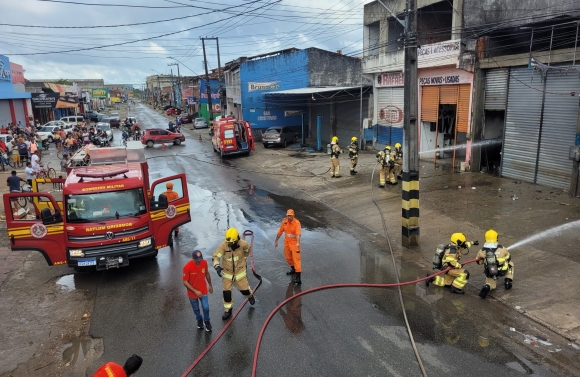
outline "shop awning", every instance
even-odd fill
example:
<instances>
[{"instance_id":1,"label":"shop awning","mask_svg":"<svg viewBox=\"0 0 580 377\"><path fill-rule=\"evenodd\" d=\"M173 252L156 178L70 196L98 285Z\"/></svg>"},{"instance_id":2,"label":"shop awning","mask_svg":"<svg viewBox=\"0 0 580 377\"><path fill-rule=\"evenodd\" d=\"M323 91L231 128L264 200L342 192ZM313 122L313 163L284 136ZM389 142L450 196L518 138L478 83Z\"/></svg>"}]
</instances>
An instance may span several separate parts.
<instances>
[{"instance_id":1,"label":"shop awning","mask_svg":"<svg viewBox=\"0 0 580 377\"><path fill-rule=\"evenodd\" d=\"M360 86L351 86L347 87L309 87L293 89L271 92L267 92L263 94L267 95L305 95L317 93L329 92L351 90L356 89L360 89Z\"/></svg>"},{"instance_id":2,"label":"shop awning","mask_svg":"<svg viewBox=\"0 0 580 377\"><path fill-rule=\"evenodd\" d=\"M66 85L57 84L53 83L45 83L45 86L49 87L52 91L56 93L60 93L63 95L68 92L72 92L73 91L72 86Z\"/></svg>"}]
</instances>

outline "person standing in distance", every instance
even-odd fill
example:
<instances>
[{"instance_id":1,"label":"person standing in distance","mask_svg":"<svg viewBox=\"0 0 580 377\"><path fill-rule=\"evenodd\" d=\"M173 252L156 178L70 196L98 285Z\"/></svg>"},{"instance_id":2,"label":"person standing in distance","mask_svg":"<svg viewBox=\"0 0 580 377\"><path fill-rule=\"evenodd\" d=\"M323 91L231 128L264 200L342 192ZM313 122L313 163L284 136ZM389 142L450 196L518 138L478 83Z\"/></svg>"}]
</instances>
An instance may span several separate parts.
<instances>
[{"instance_id":1,"label":"person standing in distance","mask_svg":"<svg viewBox=\"0 0 580 377\"><path fill-rule=\"evenodd\" d=\"M351 143L348 148L349 152L349 158L351 159L350 174L353 175L357 174L357 172L355 169L358 162L358 154L359 150L357 140L357 138L353 136L351 139Z\"/></svg>"},{"instance_id":2,"label":"person standing in distance","mask_svg":"<svg viewBox=\"0 0 580 377\"><path fill-rule=\"evenodd\" d=\"M183 267L183 284L187 289L187 293L197 321L197 329L204 329L204 323L206 332L211 332L212 328L210 320L208 296L208 287L206 281L209 286L209 293L213 294L213 288L210 275L208 269L208 263L204 260L200 250L194 250L192 254L192 259ZM200 311L199 302L201 302L201 306L203 311L203 317Z\"/></svg>"},{"instance_id":3,"label":"person standing in distance","mask_svg":"<svg viewBox=\"0 0 580 377\"><path fill-rule=\"evenodd\" d=\"M274 243L276 249L278 246L278 241L282 234L285 233L284 244L284 253L286 260L290 267L290 270L285 274L290 275L295 275L293 280L296 285L302 284L301 277L301 259L300 248L301 226L300 222L294 217L295 214L293 209L287 209L286 218L282 221Z\"/></svg>"},{"instance_id":4,"label":"person standing in distance","mask_svg":"<svg viewBox=\"0 0 580 377\"><path fill-rule=\"evenodd\" d=\"M340 165L339 156L342 152L342 151L338 144L338 137L334 136L331 141L330 147L331 171L331 178L337 178L341 177L340 174Z\"/></svg>"}]
</instances>

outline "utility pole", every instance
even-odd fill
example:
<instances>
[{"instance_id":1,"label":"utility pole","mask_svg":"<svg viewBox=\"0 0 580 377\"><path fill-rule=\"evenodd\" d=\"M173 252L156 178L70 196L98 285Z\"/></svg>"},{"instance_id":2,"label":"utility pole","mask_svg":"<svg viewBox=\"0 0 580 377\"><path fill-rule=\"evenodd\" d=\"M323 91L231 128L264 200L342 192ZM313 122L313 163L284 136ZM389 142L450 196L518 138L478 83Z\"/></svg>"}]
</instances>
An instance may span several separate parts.
<instances>
[{"instance_id":1,"label":"utility pole","mask_svg":"<svg viewBox=\"0 0 580 377\"><path fill-rule=\"evenodd\" d=\"M408 248L419 245L420 228L419 223L419 165L418 142L418 103L417 46L418 42L417 29L417 0L406 0L406 25L404 41L405 54L404 93L404 118L403 141L404 154L403 161L402 202L402 246Z\"/></svg>"},{"instance_id":2,"label":"utility pole","mask_svg":"<svg viewBox=\"0 0 580 377\"><path fill-rule=\"evenodd\" d=\"M176 104L176 108L177 107L181 109L182 100L181 102L181 92L180 79L180 75L179 64L177 63L169 63L168 66L177 66L177 76L176 95L175 100Z\"/></svg>"},{"instance_id":3,"label":"utility pole","mask_svg":"<svg viewBox=\"0 0 580 377\"><path fill-rule=\"evenodd\" d=\"M201 38L204 58L204 64L206 80L206 92L208 99L208 106L210 123L209 127L213 127L213 119L212 102L211 93L207 63L206 53L204 39L205 41L205 38ZM200 105L201 103L201 99L200 100ZM201 97L201 93L200 96Z\"/></svg>"},{"instance_id":4,"label":"utility pole","mask_svg":"<svg viewBox=\"0 0 580 377\"><path fill-rule=\"evenodd\" d=\"M227 103L225 90L222 85L223 83L221 69L220 55L219 48L219 37L207 37L201 39L210 40L215 40L216 42L217 53L218 67L218 81L220 101L220 112L223 117L227 114L225 114ZM205 54L204 59L205 61Z\"/></svg>"}]
</instances>

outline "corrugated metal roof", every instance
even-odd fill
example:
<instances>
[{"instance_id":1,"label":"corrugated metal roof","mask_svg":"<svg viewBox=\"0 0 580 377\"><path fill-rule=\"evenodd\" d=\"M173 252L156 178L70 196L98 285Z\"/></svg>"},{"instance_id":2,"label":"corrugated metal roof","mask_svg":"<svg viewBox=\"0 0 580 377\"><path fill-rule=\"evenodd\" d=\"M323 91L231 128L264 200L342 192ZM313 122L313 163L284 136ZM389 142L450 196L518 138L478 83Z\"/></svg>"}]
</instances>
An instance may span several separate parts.
<instances>
[{"instance_id":1,"label":"corrugated metal roof","mask_svg":"<svg viewBox=\"0 0 580 377\"><path fill-rule=\"evenodd\" d=\"M325 92L329 92L345 90L360 89L360 86L351 86L349 87L309 87L294 89L270 92L265 93L266 95L277 94L298 95L303 94L311 94Z\"/></svg>"}]
</instances>

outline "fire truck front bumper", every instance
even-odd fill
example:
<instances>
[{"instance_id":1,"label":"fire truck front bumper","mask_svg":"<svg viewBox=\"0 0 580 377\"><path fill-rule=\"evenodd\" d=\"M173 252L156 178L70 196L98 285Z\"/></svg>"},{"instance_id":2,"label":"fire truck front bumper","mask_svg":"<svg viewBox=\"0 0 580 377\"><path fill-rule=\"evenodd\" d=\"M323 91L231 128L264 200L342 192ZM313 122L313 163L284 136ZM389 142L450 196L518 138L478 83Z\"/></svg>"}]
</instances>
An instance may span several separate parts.
<instances>
[{"instance_id":1,"label":"fire truck front bumper","mask_svg":"<svg viewBox=\"0 0 580 377\"><path fill-rule=\"evenodd\" d=\"M95 267L97 271L128 266L130 260L155 256L157 253L155 246L153 237L148 237L141 240L91 247L73 248L74 247L67 248L68 267Z\"/></svg>"}]
</instances>

